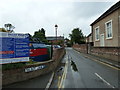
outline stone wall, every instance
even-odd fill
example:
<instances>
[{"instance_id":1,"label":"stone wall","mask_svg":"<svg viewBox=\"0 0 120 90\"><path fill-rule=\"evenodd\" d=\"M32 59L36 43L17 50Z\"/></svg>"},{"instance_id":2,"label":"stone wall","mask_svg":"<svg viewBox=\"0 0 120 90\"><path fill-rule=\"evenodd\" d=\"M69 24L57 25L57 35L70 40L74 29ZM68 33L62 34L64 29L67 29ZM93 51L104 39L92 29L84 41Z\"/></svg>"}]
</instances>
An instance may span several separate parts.
<instances>
[{"instance_id":1,"label":"stone wall","mask_svg":"<svg viewBox=\"0 0 120 90\"><path fill-rule=\"evenodd\" d=\"M76 44L72 46L74 47L73 48L80 52L85 53L87 53L87 44L79 44L81 45Z\"/></svg>"},{"instance_id":2,"label":"stone wall","mask_svg":"<svg viewBox=\"0 0 120 90\"><path fill-rule=\"evenodd\" d=\"M90 54L91 54L102 57L108 59L113 60L119 62L120 62L119 59L120 52L120 48L116 47L91 47L91 49Z\"/></svg>"},{"instance_id":3,"label":"stone wall","mask_svg":"<svg viewBox=\"0 0 120 90\"><path fill-rule=\"evenodd\" d=\"M2 84L3 86L6 85L21 81L27 80L38 76L46 74L54 70L58 65L60 61L64 55L65 53L65 49L63 48L59 49L54 50L52 60L47 61L43 62L39 62L35 64L31 65L33 64L29 65L27 65L24 67L17 69L8 70L2 71ZM28 69L32 67L33 68L37 67L41 67L37 70L32 71L28 72L25 72L25 69ZM44 65L44 69L43 67Z\"/></svg>"},{"instance_id":4,"label":"stone wall","mask_svg":"<svg viewBox=\"0 0 120 90\"><path fill-rule=\"evenodd\" d=\"M78 51L83 53L87 53L98 56L104 58L112 60L119 62L120 62L120 48L118 47L95 47L91 46L88 44L89 45L83 44L79 45L73 45L73 48Z\"/></svg>"}]
</instances>

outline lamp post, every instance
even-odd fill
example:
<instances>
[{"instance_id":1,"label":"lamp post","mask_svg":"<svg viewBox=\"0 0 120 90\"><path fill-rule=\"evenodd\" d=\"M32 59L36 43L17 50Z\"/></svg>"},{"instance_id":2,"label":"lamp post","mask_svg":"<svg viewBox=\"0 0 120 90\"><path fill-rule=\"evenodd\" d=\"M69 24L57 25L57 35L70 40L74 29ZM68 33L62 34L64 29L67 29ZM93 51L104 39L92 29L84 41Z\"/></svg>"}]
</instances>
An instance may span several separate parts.
<instances>
[{"instance_id":1,"label":"lamp post","mask_svg":"<svg viewBox=\"0 0 120 90\"><path fill-rule=\"evenodd\" d=\"M57 41L57 31L58 25L56 23L55 27L56 35L56 43Z\"/></svg>"}]
</instances>

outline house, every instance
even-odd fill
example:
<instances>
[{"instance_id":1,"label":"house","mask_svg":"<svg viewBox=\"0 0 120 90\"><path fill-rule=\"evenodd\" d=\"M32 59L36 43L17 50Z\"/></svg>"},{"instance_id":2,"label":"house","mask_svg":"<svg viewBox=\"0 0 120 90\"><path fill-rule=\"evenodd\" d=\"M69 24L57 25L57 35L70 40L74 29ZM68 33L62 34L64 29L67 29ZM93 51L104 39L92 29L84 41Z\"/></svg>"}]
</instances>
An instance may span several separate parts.
<instances>
[{"instance_id":1,"label":"house","mask_svg":"<svg viewBox=\"0 0 120 90\"><path fill-rule=\"evenodd\" d=\"M120 1L119 1L111 7L105 12L97 19L91 24L92 30L92 39L94 43L94 47L120 47Z\"/></svg>"}]
</instances>

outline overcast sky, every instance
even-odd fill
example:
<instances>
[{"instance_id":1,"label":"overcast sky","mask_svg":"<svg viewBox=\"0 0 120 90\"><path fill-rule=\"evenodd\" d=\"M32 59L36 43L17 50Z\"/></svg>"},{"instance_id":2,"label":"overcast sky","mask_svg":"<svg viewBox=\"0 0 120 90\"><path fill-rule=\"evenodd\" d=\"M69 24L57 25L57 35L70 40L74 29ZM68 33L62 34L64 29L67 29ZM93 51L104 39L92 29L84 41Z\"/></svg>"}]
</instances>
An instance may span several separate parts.
<instances>
[{"instance_id":1,"label":"overcast sky","mask_svg":"<svg viewBox=\"0 0 120 90\"><path fill-rule=\"evenodd\" d=\"M3 24L10 23L15 26L15 27L14 31L17 33L30 33L32 36L34 33L34 31L36 31L41 28L44 28L46 31L46 36L55 36L55 24L59 25L58 26L58 35L64 36L63 35L64 33L65 37L68 37L71 32L73 28L79 28L83 30L84 35L88 35L91 31L90 24L95 20L103 13L114 4L119 0L111 0L113 2L110 2L110 0L102 0L100 2L93 0L52 0L1 0L0 3L0 28L5 26Z\"/></svg>"}]
</instances>

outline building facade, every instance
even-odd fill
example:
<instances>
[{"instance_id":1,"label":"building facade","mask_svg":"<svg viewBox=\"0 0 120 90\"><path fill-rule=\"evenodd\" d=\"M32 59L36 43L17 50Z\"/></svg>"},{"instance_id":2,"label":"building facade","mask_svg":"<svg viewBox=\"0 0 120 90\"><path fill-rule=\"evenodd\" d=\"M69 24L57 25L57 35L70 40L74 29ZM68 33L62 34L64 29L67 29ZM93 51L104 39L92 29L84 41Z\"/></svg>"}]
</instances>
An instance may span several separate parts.
<instances>
[{"instance_id":1,"label":"building facade","mask_svg":"<svg viewBox=\"0 0 120 90\"><path fill-rule=\"evenodd\" d=\"M48 36L50 37L46 37L47 40L53 44L56 44L61 41L64 41L64 37L62 36L58 36L56 41L56 37L52 36Z\"/></svg>"},{"instance_id":2,"label":"building facade","mask_svg":"<svg viewBox=\"0 0 120 90\"><path fill-rule=\"evenodd\" d=\"M92 39L92 33L90 33L86 38L86 43L92 43L93 42Z\"/></svg>"},{"instance_id":3,"label":"building facade","mask_svg":"<svg viewBox=\"0 0 120 90\"><path fill-rule=\"evenodd\" d=\"M92 39L94 43L94 47L120 47L120 1L118 2L110 8L104 13L96 20L91 24L92 30Z\"/></svg>"}]
</instances>

